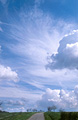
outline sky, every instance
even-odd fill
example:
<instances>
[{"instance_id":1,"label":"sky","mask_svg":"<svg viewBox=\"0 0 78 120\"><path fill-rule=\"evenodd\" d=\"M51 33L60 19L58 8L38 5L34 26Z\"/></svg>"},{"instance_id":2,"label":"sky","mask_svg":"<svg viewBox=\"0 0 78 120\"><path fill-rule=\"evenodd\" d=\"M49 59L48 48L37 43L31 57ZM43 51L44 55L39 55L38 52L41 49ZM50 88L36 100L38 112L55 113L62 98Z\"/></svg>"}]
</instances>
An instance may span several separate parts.
<instances>
[{"instance_id":1,"label":"sky","mask_svg":"<svg viewBox=\"0 0 78 120\"><path fill-rule=\"evenodd\" d=\"M18 112L22 111L23 112L30 108L32 109L36 108L38 110L44 110L46 111L49 106L56 106L57 110L63 109L66 111L78 111L78 21L78 15L77 13L78 9L77 4L78 6L78 0L0 0L0 104L1 102L0 110L12 112Z\"/></svg>"}]
</instances>

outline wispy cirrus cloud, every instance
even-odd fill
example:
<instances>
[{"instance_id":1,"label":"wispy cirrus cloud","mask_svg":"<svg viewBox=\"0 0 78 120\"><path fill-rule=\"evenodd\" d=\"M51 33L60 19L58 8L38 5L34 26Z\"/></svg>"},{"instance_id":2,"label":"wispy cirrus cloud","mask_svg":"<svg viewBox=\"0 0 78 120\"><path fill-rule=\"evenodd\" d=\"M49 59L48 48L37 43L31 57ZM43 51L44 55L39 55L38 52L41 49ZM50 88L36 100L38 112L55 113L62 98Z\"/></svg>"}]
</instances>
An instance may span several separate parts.
<instances>
[{"instance_id":1,"label":"wispy cirrus cloud","mask_svg":"<svg viewBox=\"0 0 78 120\"><path fill-rule=\"evenodd\" d=\"M2 43L4 49L7 54L5 54L8 62L8 66L9 66L9 64L13 67L11 68L16 68L17 72L14 71L9 67L6 67L2 66L3 71L3 75L1 79L6 78L8 79L5 79L9 81L11 80L15 82L16 81L18 76L20 77L20 82L19 80L18 84L13 84L16 86L6 87L1 87L0 92L0 97L6 97L6 98L10 97L21 98L23 97L28 99L31 104L31 98L33 99L33 103L34 103L39 99L40 101L42 95L42 103L44 102L43 97L47 95L46 105L49 105L51 103L50 105L57 105L53 101L51 101L55 99L54 94L57 94L56 99L60 100L60 96L59 93L61 94L61 90L59 89L70 89L72 94L72 90L77 83L78 76L77 75L77 70L72 70L68 69L69 65L68 67L64 67L58 58L59 58L63 57L63 58L70 57L65 53L70 53L71 50L74 55L75 47L76 49L78 44L76 39L74 37L75 31L73 34L72 30L76 28L75 24L71 24L64 21L65 20L60 20L53 18L53 16L47 13L44 13L40 8L39 10L40 1L35 1L35 5L30 9L32 10L26 11L24 8L17 16L16 14L14 19L11 15L11 19L7 20L9 21L8 23L2 22L0 22L0 23L4 28L6 38ZM56 69L52 69L53 60L58 62L58 66L57 64ZM50 92L43 94L43 93L48 87L51 88L46 90ZM47 63L50 69L46 69L46 68ZM69 91L67 94L64 90L66 96L70 94ZM60 88L57 90L51 90L52 88L54 89L56 88ZM5 62L3 58L5 57L3 55L2 60ZM64 57L62 55L60 56L61 53L63 53ZM63 106L62 105L61 103L59 107ZM72 42L74 38L75 42ZM67 105L67 103L63 101L66 105ZM69 83L71 82L71 83L70 87ZM61 66L61 70L59 69ZM5 27L3 26L7 26L8 27ZM35 91L39 90L38 91L38 92ZM6 94L1 94L4 93ZM55 68L55 64L54 67Z\"/></svg>"},{"instance_id":2,"label":"wispy cirrus cloud","mask_svg":"<svg viewBox=\"0 0 78 120\"><path fill-rule=\"evenodd\" d=\"M51 16L45 13L37 7L34 7L33 9L28 12L25 12L23 9L15 19L11 19L10 24L4 24L8 26L8 29L10 34L8 34L9 43L7 43L7 47L10 51L13 54L19 57L19 61L17 60L16 59L15 65L17 66L18 70L18 74L19 74L23 75L21 77L21 81L24 81L28 83L28 79L30 79L29 83L31 83L33 87L34 86L39 88L45 85L45 84L49 84L50 85L54 83L56 84L55 80L58 79L58 81L59 85L62 80L61 80L61 76L65 77L64 78L63 80L66 81L66 70L60 72L58 69L56 72L46 69L46 65L52 61L51 57L50 56L54 53L56 54L58 49L60 40L63 39L64 36L70 33L72 33L73 30L76 26L74 24L66 23L66 22L62 20L58 20L58 21ZM72 82L74 78L70 76L69 76L67 80L73 79L72 80ZM46 81L45 80L46 78L50 80L48 81L51 81L50 84ZM35 84L39 82L39 86ZM72 75L73 77L74 75L74 71ZM56 76L59 76L57 79ZM21 73L21 71L23 71L22 74ZM13 40L13 42L10 41ZM33 83L31 82L34 81ZM18 20L19 18L19 22ZM33 78L34 76L34 80Z\"/></svg>"},{"instance_id":3,"label":"wispy cirrus cloud","mask_svg":"<svg viewBox=\"0 0 78 120\"><path fill-rule=\"evenodd\" d=\"M54 73L47 69L45 67L50 59L48 58L52 55L50 54L56 53L59 46L59 41L63 38L65 34L69 34L73 29L75 26L75 25L67 23L61 20L56 21L53 17L48 15L49 14L44 14L43 11L42 11L36 7L37 8L35 8L31 10L27 13L23 11L16 17L16 20L12 21L11 22L11 26L9 26L10 33L9 38L9 39L13 39L14 43L10 43L10 45L9 46L9 42L7 46L12 53L18 56L20 56L20 63L19 65L21 69L23 69L24 72L22 74L23 77L20 78L26 78L24 81L28 83L28 78L27 78L28 76L30 80L29 82L31 85L42 89L42 85L44 88L45 82L46 84L45 77L46 75L48 80L49 78L52 82L53 85L53 80L56 84L55 80L56 79L56 74L58 75L59 72ZM61 77L59 75L58 80L59 82L61 78ZM65 76L63 71L61 74L61 75L63 74ZM17 22L17 21L19 17L19 22ZM42 79L38 77L43 77ZM39 85L35 84L38 83L39 83ZM27 74L27 75L25 74L26 72ZM35 79L32 78L35 77ZM43 80L44 82L44 83L42 82ZM17 64L18 66L18 61ZM31 82L34 81L33 83ZM71 77L70 78L71 80ZM23 79L22 80L23 82ZM50 84L51 86L51 83Z\"/></svg>"},{"instance_id":4,"label":"wispy cirrus cloud","mask_svg":"<svg viewBox=\"0 0 78 120\"><path fill-rule=\"evenodd\" d=\"M17 44L10 44L9 49L16 54L24 57L24 63L26 59L27 61L28 59L29 63L35 64L33 65L37 67L41 66L41 67L46 65L47 63L47 57L53 53L53 52L57 52L57 51L59 44L60 38L61 40L63 36L73 29L73 25L69 24L66 23L62 21L58 21L56 25L56 20L55 20L51 17L49 15L45 14L37 8L36 9L36 10L34 9L28 13L22 12L21 13L19 16L20 20L18 23L15 21L13 21L14 25L15 26L11 26L10 31L11 39L14 39L14 41L17 41ZM64 27L61 27L62 26Z\"/></svg>"}]
</instances>

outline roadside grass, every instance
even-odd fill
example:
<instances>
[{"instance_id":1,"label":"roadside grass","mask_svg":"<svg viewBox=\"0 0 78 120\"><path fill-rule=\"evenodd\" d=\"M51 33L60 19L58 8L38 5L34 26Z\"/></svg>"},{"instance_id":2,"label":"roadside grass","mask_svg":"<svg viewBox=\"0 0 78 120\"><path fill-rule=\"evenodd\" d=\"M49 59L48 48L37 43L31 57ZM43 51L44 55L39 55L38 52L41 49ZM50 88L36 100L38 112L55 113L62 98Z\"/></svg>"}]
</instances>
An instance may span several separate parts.
<instances>
[{"instance_id":1,"label":"roadside grass","mask_svg":"<svg viewBox=\"0 0 78 120\"><path fill-rule=\"evenodd\" d=\"M78 120L78 112L45 112L44 114L45 120Z\"/></svg>"},{"instance_id":2,"label":"roadside grass","mask_svg":"<svg viewBox=\"0 0 78 120\"><path fill-rule=\"evenodd\" d=\"M78 112L63 112L62 111L60 120L78 120Z\"/></svg>"},{"instance_id":3,"label":"roadside grass","mask_svg":"<svg viewBox=\"0 0 78 120\"><path fill-rule=\"evenodd\" d=\"M45 112L44 114L45 120L59 120L61 115L60 116L60 112Z\"/></svg>"},{"instance_id":4,"label":"roadside grass","mask_svg":"<svg viewBox=\"0 0 78 120\"><path fill-rule=\"evenodd\" d=\"M45 120L51 120L51 117L50 119L49 113L48 115L46 111L44 114Z\"/></svg>"},{"instance_id":5,"label":"roadside grass","mask_svg":"<svg viewBox=\"0 0 78 120\"><path fill-rule=\"evenodd\" d=\"M0 120L26 120L34 114L36 113L34 112L25 112L13 113L3 112L1 113L0 114Z\"/></svg>"}]
</instances>

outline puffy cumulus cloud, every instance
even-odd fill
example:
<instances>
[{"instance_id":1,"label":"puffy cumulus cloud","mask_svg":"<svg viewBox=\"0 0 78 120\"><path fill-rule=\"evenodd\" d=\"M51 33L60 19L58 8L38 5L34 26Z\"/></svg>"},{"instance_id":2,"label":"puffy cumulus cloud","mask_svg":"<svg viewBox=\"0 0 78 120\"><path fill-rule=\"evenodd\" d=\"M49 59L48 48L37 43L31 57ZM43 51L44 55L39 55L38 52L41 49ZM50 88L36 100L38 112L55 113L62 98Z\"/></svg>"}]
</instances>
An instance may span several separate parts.
<instances>
[{"instance_id":1,"label":"puffy cumulus cloud","mask_svg":"<svg viewBox=\"0 0 78 120\"><path fill-rule=\"evenodd\" d=\"M9 80L7 81L13 80L11 81L17 82L18 80L18 76L16 72L11 70L11 68L9 67L4 67L4 66L0 64L0 81L5 80Z\"/></svg>"},{"instance_id":2,"label":"puffy cumulus cloud","mask_svg":"<svg viewBox=\"0 0 78 120\"><path fill-rule=\"evenodd\" d=\"M71 69L78 69L78 30L74 30L73 32L67 35L65 35L65 36L60 42L60 44L58 50L56 54L52 54L51 58L50 56L51 61L48 65L49 68L53 70L54 69L62 69L66 68Z\"/></svg>"},{"instance_id":3,"label":"puffy cumulus cloud","mask_svg":"<svg viewBox=\"0 0 78 120\"><path fill-rule=\"evenodd\" d=\"M38 105L44 109L50 106L56 106L57 109L63 109L67 110L67 109L71 110L75 109L73 110L78 110L78 86L76 86L74 90L70 91L62 90L64 89L60 90L53 90L48 88L44 94L43 93L42 98L39 102L38 100Z\"/></svg>"}]
</instances>

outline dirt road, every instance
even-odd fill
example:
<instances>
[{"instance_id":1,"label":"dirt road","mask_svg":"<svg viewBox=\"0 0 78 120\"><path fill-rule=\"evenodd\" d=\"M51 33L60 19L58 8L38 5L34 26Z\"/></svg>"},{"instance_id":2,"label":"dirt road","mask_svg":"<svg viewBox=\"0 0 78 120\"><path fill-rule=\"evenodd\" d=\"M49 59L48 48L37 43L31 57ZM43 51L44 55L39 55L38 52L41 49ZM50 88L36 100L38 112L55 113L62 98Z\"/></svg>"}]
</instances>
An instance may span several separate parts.
<instances>
[{"instance_id":1,"label":"dirt road","mask_svg":"<svg viewBox=\"0 0 78 120\"><path fill-rule=\"evenodd\" d=\"M44 117L44 113L37 113L35 114L28 119L29 120L45 120Z\"/></svg>"}]
</instances>

